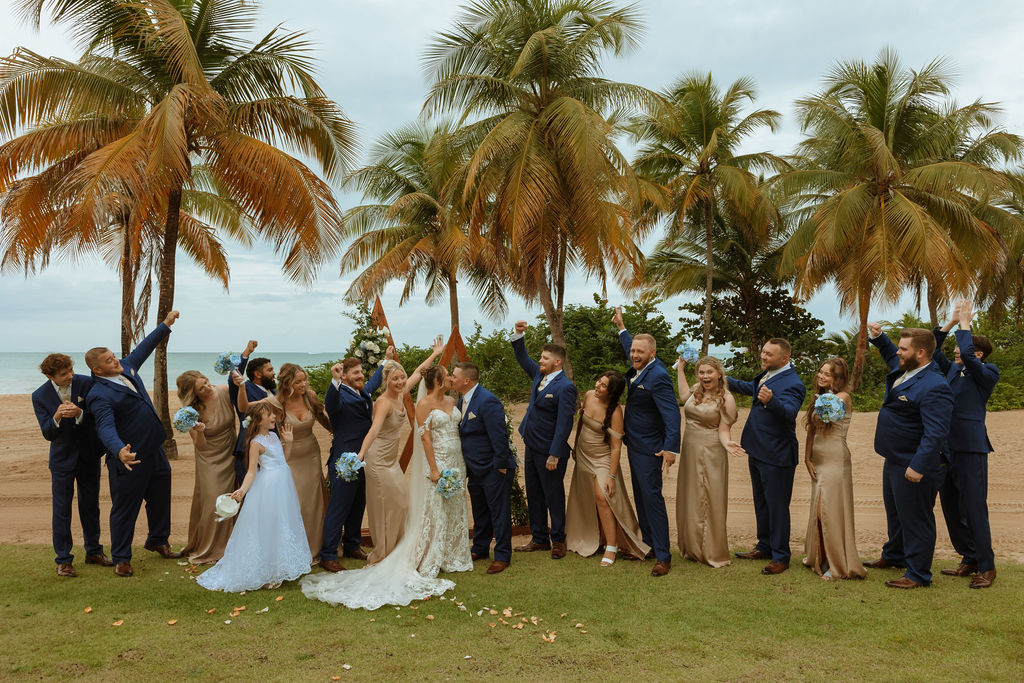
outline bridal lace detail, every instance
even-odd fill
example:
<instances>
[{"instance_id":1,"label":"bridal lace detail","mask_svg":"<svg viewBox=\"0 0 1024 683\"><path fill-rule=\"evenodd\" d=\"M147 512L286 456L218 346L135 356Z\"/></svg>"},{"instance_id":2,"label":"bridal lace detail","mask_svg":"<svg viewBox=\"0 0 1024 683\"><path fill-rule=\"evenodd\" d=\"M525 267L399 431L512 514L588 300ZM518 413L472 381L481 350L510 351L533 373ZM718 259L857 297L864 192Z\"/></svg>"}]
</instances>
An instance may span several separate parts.
<instances>
[{"instance_id":1,"label":"bridal lace detail","mask_svg":"<svg viewBox=\"0 0 1024 683\"><path fill-rule=\"evenodd\" d=\"M398 546L382 561L373 566L331 574L323 573L306 576L301 582L303 593L310 598L354 608L373 610L385 605L407 605L411 602L442 594L455 587L455 582L437 577L439 572L471 571L473 567L468 536L468 516L465 496L456 495L446 501L438 492L429 478L421 440L417 438L411 466L410 496L411 502L404 535ZM428 416L421 430L430 432L438 470L452 469L465 479L465 466L457 427L462 416L456 408L450 415L436 408Z\"/></svg>"}]
</instances>

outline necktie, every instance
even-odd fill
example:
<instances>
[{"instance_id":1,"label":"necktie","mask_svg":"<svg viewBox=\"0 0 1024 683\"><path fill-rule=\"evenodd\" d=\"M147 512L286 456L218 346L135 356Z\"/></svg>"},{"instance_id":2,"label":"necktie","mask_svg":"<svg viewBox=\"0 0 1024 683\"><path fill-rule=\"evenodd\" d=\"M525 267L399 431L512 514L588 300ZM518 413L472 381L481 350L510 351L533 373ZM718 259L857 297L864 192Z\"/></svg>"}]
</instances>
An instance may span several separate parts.
<instances>
[{"instance_id":1,"label":"necktie","mask_svg":"<svg viewBox=\"0 0 1024 683\"><path fill-rule=\"evenodd\" d=\"M897 378L893 385L894 388L904 382L907 377L907 373L902 374L899 378Z\"/></svg>"},{"instance_id":2,"label":"necktie","mask_svg":"<svg viewBox=\"0 0 1024 683\"><path fill-rule=\"evenodd\" d=\"M538 393L541 391L547 386L548 382L548 378L546 375L541 381L539 385L538 386Z\"/></svg>"},{"instance_id":3,"label":"necktie","mask_svg":"<svg viewBox=\"0 0 1024 683\"><path fill-rule=\"evenodd\" d=\"M128 387L132 392L137 394L138 392L134 385L128 378L123 375L118 375L118 378L124 386Z\"/></svg>"},{"instance_id":4,"label":"necktie","mask_svg":"<svg viewBox=\"0 0 1024 683\"><path fill-rule=\"evenodd\" d=\"M68 386L58 386L58 392L62 402L70 402L70 385Z\"/></svg>"}]
</instances>

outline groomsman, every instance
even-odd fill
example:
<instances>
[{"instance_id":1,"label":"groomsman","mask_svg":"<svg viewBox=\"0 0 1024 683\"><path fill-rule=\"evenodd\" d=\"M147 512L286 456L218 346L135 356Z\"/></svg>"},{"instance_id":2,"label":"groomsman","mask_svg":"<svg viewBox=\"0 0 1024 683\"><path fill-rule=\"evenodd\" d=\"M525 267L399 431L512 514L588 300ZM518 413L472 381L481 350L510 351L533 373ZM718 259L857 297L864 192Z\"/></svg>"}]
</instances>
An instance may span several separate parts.
<instances>
[{"instance_id":1,"label":"groomsman","mask_svg":"<svg viewBox=\"0 0 1024 683\"><path fill-rule=\"evenodd\" d=\"M347 452L358 452L372 424L373 408L372 393L379 389L384 363L380 365L370 380L366 382L361 359L348 358L332 367L332 381L325 394L324 407L331 421L333 436L327 468L331 493L324 521L323 543L320 551L321 565L326 571L337 572L345 569L338 560L338 549L341 544L345 557L366 560L368 555L361 549L362 523L366 500L364 471L360 469L355 480L347 481L338 475L335 466L341 454ZM386 360L394 360L394 347L389 346L385 353Z\"/></svg>"},{"instance_id":2,"label":"groomsman","mask_svg":"<svg viewBox=\"0 0 1024 683\"><path fill-rule=\"evenodd\" d=\"M566 554L565 533L565 501L564 478L570 450L568 440L576 410L577 388L562 370L566 354L565 348L554 343L545 344L538 363L528 356L523 335L528 327L526 321L516 321L511 343L517 361L533 382L529 405L518 430L524 441L525 480L532 538L530 542L514 549L520 552L529 552L550 549L552 558L561 560ZM550 515L550 535L548 524Z\"/></svg>"},{"instance_id":3,"label":"groomsman","mask_svg":"<svg viewBox=\"0 0 1024 683\"><path fill-rule=\"evenodd\" d=\"M244 383L246 397L249 403L255 402L275 394L276 384L274 367L268 358L255 358L250 360L251 355L258 345L257 340L250 340L241 355L241 360L235 371L240 377L233 377L229 385L230 399L238 416L239 428L234 453L234 465L236 477L236 486L240 486L248 469L248 462L244 452L245 429L241 426L246 414L238 409L237 399L242 375L249 377Z\"/></svg>"},{"instance_id":4,"label":"groomsman","mask_svg":"<svg viewBox=\"0 0 1024 683\"><path fill-rule=\"evenodd\" d=\"M680 435L681 421L679 406L671 379L664 365L656 356L656 340L650 334L638 334L634 339L626 329L622 319L621 308L617 308L612 320L619 330L619 339L632 364L631 369L626 373L627 387L624 422L624 442L626 446L638 520L644 543L652 547L656 561L651 576L664 576L669 572L671 561L668 518L663 492L663 472L667 472L678 455L681 439Z\"/></svg>"},{"instance_id":5,"label":"groomsman","mask_svg":"<svg viewBox=\"0 0 1024 683\"><path fill-rule=\"evenodd\" d=\"M987 337L971 334L970 327L974 311L970 300L964 300L954 310L953 318L942 328L935 328L936 350L932 358L944 373L953 395L953 406L947 453L949 462L947 475L940 491L941 506L953 546L963 559L958 567L942 569L942 574L961 577L973 575L970 588L991 587L996 575L987 506L988 455L992 450L985 425L986 405L1000 376L998 368L984 360L993 352L993 345ZM941 347L951 329L957 325L955 359L952 364L942 352Z\"/></svg>"},{"instance_id":6,"label":"groomsman","mask_svg":"<svg viewBox=\"0 0 1024 683\"><path fill-rule=\"evenodd\" d=\"M453 388L460 394L458 408L462 416L459 427L463 456L466 464L468 489L473 517L473 535L471 551L473 561L488 558L492 536L495 541L494 560L487 570L489 574L501 573L511 562L511 493L516 464L508 443L504 406L499 399L479 384L479 369L474 363L460 362L455 365L452 375Z\"/></svg>"},{"instance_id":7,"label":"groomsman","mask_svg":"<svg viewBox=\"0 0 1024 683\"><path fill-rule=\"evenodd\" d=\"M73 564L71 523L72 507L76 483L78 488L78 506L86 554L85 563L112 566L112 561L104 554L100 539L100 512L99 508L100 464L103 448L95 434L92 416L85 412L86 399L93 382L91 377L75 374L72 360L68 355L54 353L48 355L39 366L47 381L32 393L33 408L44 438L50 442L49 463L53 501L52 506L52 535L57 575L63 577L77 577Z\"/></svg>"},{"instance_id":8,"label":"groomsman","mask_svg":"<svg viewBox=\"0 0 1024 683\"><path fill-rule=\"evenodd\" d=\"M882 548L881 559L863 563L870 568L906 567L904 577L885 582L891 588L910 589L929 585L931 581L931 566L936 538L936 530L933 510L936 494L945 476L946 467L941 455L948 433L953 407L953 394L937 366L930 361L936 347L932 331L918 328L907 328L901 331L898 347L883 333L878 323L868 323L870 342L877 347L890 370L886 378L886 394L878 416L874 446L877 453L885 458L883 469L883 500L886 512L888 539Z\"/></svg>"},{"instance_id":9,"label":"groomsman","mask_svg":"<svg viewBox=\"0 0 1024 683\"><path fill-rule=\"evenodd\" d=\"M795 423L807 390L790 363L792 345L784 338L772 338L765 343L760 354L763 371L750 382L727 378L732 392L755 397L741 436L741 445L748 455L756 522L757 543L752 551L735 553L741 559L770 559L769 563L762 569L762 574L773 575L787 571L790 561L790 505L796 467L799 461L799 449L795 431Z\"/></svg>"},{"instance_id":10,"label":"groomsman","mask_svg":"<svg viewBox=\"0 0 1024 683\"><path fill-rule=\"evenodd\" d=\"M87 408L95 417L97 433L108 453L107 463L112 501L110 520L112 555L116 576L127 577L134 574L131 564L133 536L140 507L145 500L149 529L144 548L167 558L179 558L183 554L171 551L168 541L170 530L171 469L163 447L166 434L138 371L159 343L170 334L170 328L179 316L179 311L171 311L160 325L144 339L128 357L119 360L109 348L97 347L86 352L85 360L94 375L94 384L87 398Z\"/></svg>"}]
</instances>

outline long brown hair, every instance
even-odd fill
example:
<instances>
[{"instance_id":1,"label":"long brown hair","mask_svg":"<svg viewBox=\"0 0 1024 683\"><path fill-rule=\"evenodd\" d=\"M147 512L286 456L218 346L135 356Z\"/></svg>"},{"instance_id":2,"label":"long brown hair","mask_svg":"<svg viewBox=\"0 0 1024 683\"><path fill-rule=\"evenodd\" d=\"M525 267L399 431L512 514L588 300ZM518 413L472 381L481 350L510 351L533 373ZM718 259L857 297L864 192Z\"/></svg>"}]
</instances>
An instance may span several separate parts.
<instances>
[{"instance_id":1,"label":"long brown hair","mask_svg":"<svg viewBox=\"0 0 1024 683\"><path fill-rule=\"evenodd\" d=\"M246 418L249 422L245 434L243 454L247 468L249 461L249 451L251 443L255 437L259 434L259 428L264 416L268 414L275 414L276 419L276 412L271 404L262 401L250 404L246 413Z\"/></svg>"},{"instance_id":2,"label":"long brown hair","mask_svg":"<svg viewBox=\"0 0 1024 683\"><path fill-rule=\"evenodd\" d=\"M820 364L815 372L812 382L813 386L812 399L805 414L804 422L808 432L813 433L819 429L824 433L831 429L832 424L823 422L814 414L814 407L817 397L825 393L837 393L848 390L849 380L849 371L847 363L842 357L829 357ZM817 376L824 365L829 365L832 375L832 385L823 391L818 385Z\"/></svg>"},{"instance_id":3,"label":"long brown hair","mask_svg":"<svg viewBox=\"0 0 1024 683\"><path fill-rule=\"evenodd\" d=\"M599 378L606 377L608 381L607 392L607 403L606 411L602 426L604 433L604 439L605 443L609 443L610 439L609 430L614 413L619 406L619 400L626 386L626 380L622 373L615 371L605 371Z\"/></svg>"},{"instance_id":4,"label":"long brown hair","mask_svg":"<svg viewBox=\"0 0 1024 683\"><path fill-rule=\"evenodd\" d=\"M717 395L716 402L720 410L724 404L727 389L725 369L721 361L713 356L705 356L698 360L694 368L695 373L704 365L708 365L715 369L720 375L717 384ZM698 379L697 386L693 393L694 405L702 403L704 399L704 386Z\"/></svg>"},{"instance_id":5,"label":"long brown hair","mask_svg":"<svg viewBox=\"0 0 1024 683\"><path fill-rule=\"evenodd\" d=\"M297 374L301 372L308 375L303 367L293 363L283 363L276 374L278 388L276 396L281 407L276 416L279 424L285 422L285 405L288 398L293 392L293 386ZM314 391L308 388L303 397L306 406L313 414L314 418L330 431L330 422L325 413L324 407Z\"/></svg>"},{"instance_id":6,"label":"long brown hair","mask_svg":"<svg viewBox=\"0 0 1024 683\"><path fill-rule=\"evenodd\" d=\"M195 384L201 378L209 381L207 377L198 371L194 370L187 370L176 378L176 383L178 396L183 406L189 406L193 408L201 414L202 412L202 402L195 390Z\"/></svg>"}]
</instances>

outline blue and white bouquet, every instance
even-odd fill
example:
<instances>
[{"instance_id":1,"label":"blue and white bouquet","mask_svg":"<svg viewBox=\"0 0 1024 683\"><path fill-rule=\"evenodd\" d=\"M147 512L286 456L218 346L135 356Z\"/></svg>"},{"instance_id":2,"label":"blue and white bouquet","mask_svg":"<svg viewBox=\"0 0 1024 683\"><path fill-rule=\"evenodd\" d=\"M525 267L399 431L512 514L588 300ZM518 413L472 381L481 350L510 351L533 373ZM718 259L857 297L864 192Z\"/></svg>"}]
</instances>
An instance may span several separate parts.
<instances>
[{"instance_id":1,"label":"blue and white bouquet","mask_svg":"<svg viewBox=\"0 0 1024 683\"><path fill-rule=\"evenodd\" d=\"M844 401L834 393L828 392L817 397L814 404L814 413L823 423L834 423L843 419L846 414L846 406Z\"/></svg>"},{"instance_id":2,"label":"blue and white bouquet","mask_svg":"<svg viewBox=\"0 0 1024 683\"><path fill-rule=\"evenodd\" d=\"M187 433L199 422L199 415L197 411L189 405L180 409L174 414L173 421L173 426L178 432Z\"/></svg>"},{"instance_id":3,"label":"blue and white bouquet","mask_svg":"<svg viewBox=\"0 0 1024 683\"><path fill-rule=\"evenodd\" d=\"M688 363L695 363L699 358L699 352L691 343L683 341L685 342L680 343L676 350L678 355L683 358L684 361Z\"/></svg>"},{"instance_id":4,"label":"blue and white bouquet","mask_svg":"<svg viewBox=\"0 0 1024 683\"><path fill-rule=\"evenodd\" d=\"M389 329L385 327L377 332L370 332L359 342L355 351L355 355L369 365L373 370L383 362L388 343Z\"/></svg>"},{"instance_id":5,"label":"blue and white bouquet","mask_svg":"<svg viewBox=\"0 0 1024 683\"><path fill-rule=\"evenodd\" d=\"M442 471L441 476L436 485L437 492L446 500L461 492L463 488L463 481L461 476L455 471L451 469L446 469Z\"/></svg>"},{"instance_id":6,"label":"blue and white bouquet","mask_svg":"<svg viewBox=\"0 0 1024 683\"><path fill-rule=\"evenodd\" d=\"M339 457L335 464L335 470L339 477L346 481L354 481L358 476L358 471L363 468L365 463L359 460L357 454L353 452L344 452Z\"/></svg>"},{"instance_id":7,"label":"blue and white bouquet","mask_svg":"<svg viewBox=\"0 0 1024 683\"><path fill-rule=\"evenodd\" d=\"M226 375L238 367L241 361L241 356L236 353L224 352L219 355L214 364L214 370L217 374Z\"/></svg>"}]
</instances>

